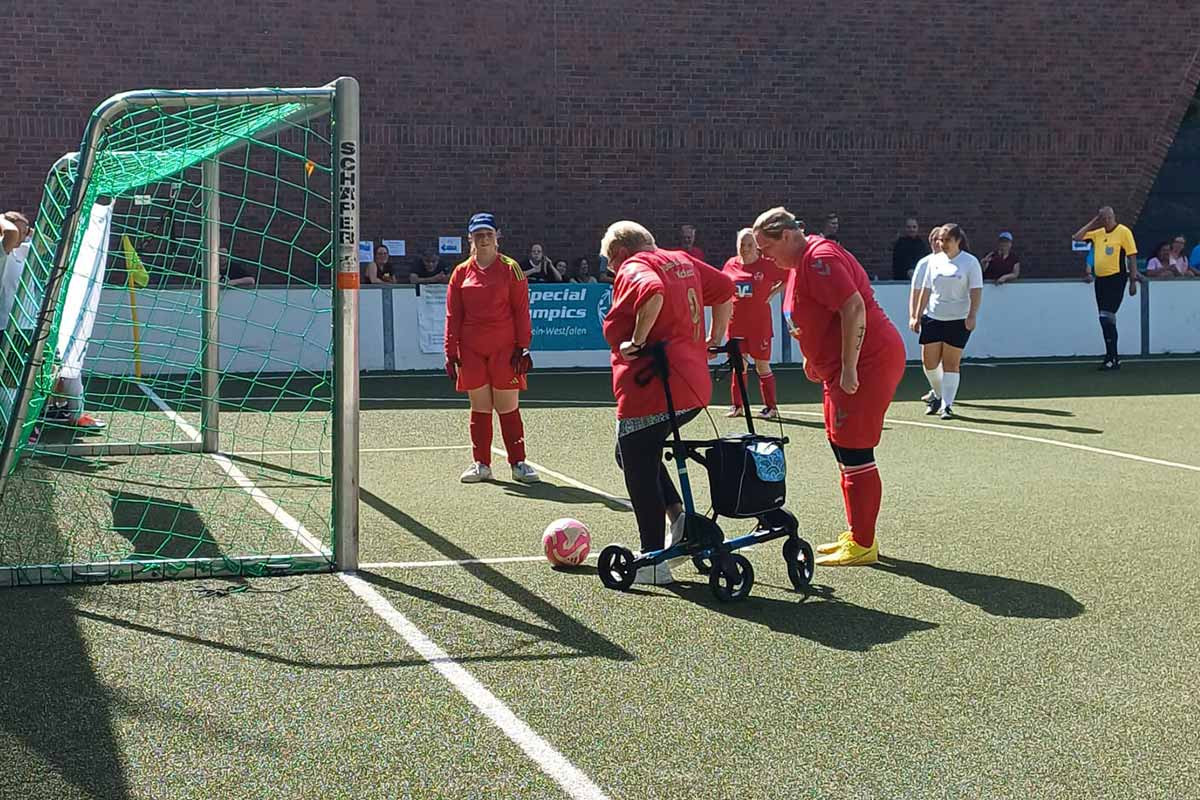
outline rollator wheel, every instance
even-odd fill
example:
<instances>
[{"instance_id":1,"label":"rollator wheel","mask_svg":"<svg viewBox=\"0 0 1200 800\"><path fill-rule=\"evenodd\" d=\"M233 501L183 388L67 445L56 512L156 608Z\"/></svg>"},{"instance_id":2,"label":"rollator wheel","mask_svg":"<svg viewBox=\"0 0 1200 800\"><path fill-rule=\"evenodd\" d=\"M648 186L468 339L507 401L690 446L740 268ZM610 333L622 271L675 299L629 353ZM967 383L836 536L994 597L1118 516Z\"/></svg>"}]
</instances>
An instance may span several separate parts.
<instances>
[{"instance_id":1,"label":"rollator wheel","mask_svg":"<svg viewBox=\"0 0 1200 800\"><path fill-rule=\"evenodd\" d=\"M754 572L751 563L743 556L739 554L734 554L730 556L732 571L727 571L714 564L713 568L709 575L711 589L716 598L724 603L743 599L749 595L754 581Z\"/></svg>"},{"instance_id":2,"label":"rollator wheel","mask_svg":"<svg viewBox=\"0 0 1200 800\"><path fill-rule=\"evenodd\" d=\"M788 537L785 541L783 547L783 557L785 561L789 578L797 591L805 592L811 584L814 573L814 555L810 545L804 540L798 537Z\"/></svg>"},{"instance_id":3,"label":"rollator wheel","mask_svg":"<svg viewBox=\"0 0 1200 800\"><path fill-rule=\"evenodd\" d=\"M636 572L633 566L634 556L632 552L623 546L614 544L603 549L598 560L598 572L603 585L607 588L618 590L626 590L632 585Z\"/></svg>"},{"instance_id":4,"label":"rollator wheel","mask_svg":"<svg viewBox=\"0 0 1200 800\"><path fill-rule=\"evenodd\" d=\"M711 575L712 566L710 561L704 558L698 557L693 557L692 561L693 565L699 574L704 575Z\"/></svg>"}]
</instances>

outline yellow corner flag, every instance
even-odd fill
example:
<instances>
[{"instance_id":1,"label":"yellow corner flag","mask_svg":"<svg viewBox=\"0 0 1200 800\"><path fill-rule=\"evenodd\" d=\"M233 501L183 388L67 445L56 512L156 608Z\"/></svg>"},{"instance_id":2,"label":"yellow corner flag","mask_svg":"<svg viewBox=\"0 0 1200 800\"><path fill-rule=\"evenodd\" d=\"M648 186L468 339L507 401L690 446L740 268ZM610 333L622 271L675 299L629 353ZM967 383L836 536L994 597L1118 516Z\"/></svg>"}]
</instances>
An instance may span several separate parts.
<instances>
[{"instance_id":1,"label":"yellow corner flag","mask_svg":"<svg viewBox=\"0 0 1200 800\"><path fill-rule=\"evenodd\" d=\"M134 288L145 288L149 281L149 275L134 248L127 235L123 235L121 240L124 254L128 285Z\"/></svg>"},{"instance_id":2,"label":"yellow corner flag","mask_svg":"<svg viewBox=\"0 0 1200 800\"><path fill-rule=\"evenodd\" d=\"M126 263L127 285L130 296L130 310L134 355L134 373L136 378L140 379L142 375L140 352L140 332L137 314L136 295L136 289L145 288L149 281L149 275L141 261L127 235L122 235L122 248Z\"/></svg>"}]
</instances>

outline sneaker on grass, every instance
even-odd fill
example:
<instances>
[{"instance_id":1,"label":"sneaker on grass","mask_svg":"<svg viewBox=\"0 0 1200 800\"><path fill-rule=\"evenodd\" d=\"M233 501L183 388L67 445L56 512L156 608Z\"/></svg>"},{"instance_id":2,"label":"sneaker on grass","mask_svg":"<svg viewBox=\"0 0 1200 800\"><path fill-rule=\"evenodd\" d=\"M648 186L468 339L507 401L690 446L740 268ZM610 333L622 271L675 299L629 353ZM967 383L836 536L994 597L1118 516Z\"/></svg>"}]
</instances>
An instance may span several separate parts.
<instances>
[{"instance_id":1,"label":"sneaker on grass","mask_svg":"<svg viewBox=\"0 0 1200 800\"><path fill-rule=\"evenodd\" d=\"M460 478L462 483L475 483L492 480L492 472L489 466L479 462L475 462L463 472Z\"/></svg>"}]
</instances>

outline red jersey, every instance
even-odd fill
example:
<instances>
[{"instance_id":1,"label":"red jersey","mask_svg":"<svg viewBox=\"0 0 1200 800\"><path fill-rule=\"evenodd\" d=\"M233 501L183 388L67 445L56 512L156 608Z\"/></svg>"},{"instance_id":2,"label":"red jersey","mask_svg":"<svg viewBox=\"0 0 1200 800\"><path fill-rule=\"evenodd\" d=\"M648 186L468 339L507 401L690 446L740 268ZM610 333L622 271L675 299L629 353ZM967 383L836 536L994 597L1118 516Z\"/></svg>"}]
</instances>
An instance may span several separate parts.
<instances>
[{"instance_id":1,"label":"red jersey","mask_svg":"<svg viewBox=\"0 0 1200 800\"><path fill-rule=\"evenodd\" d=\"M859 364L868 363L881 354L890 353L900 340L898 333L876 301L866 272L854 256L834 241L817 236L807 236L808 248L797 268L791 271L784 299L784 311L792 326L791 332L817 376L826 381L834 381L840 373L842 340L840 308L857 290L866 305L866 331L859 358Z\"/></svg>"},{"instance_id":2,"label":"red jersey","mask_svg":"<svg viewBox=\"0 0 1200 800\"><path fill-rule=\"evenodd\" d=\"M626 362L619 352L620 343L630 340L634 329L637 309L648 299L657 294L664 296L662 309L646 340L649 344L665 341L670 373L670 386L675 410L707 406L711 398L711 378L709 373L704 308L728 301L733 293L733 282L719 271L682 251L656 250L636 253L622 264L614 282L612 306L604 320L603 333L612 350L613 388L619 419L642 417L666 412L665 395L660 380L638 387L634 376L650 362L647 356Z\"/></svg>"},{"instance_id":3,"label":"red jersey","mask_svg":"<svg viewBox=\"0 0 1200 800\"><path fill-rule=\"evenodd\" d=\"M448 358L457 356L461 346L482 353L488 353L505 348L528 347L532 336L528 285L520 265L514 260L502 254L486 269L480 268L473 257L455 266L449 281L446 296L445 349Z\"/></svg>"},{"instance_id":4,"label":"red jersey","mask_svg":"<svg viewBox=\"0 0 1200 800\"><path fill-rule=\"evenodd\" d=\"M744 265L740 257L729 258L721 271L733 281L735 289L732 315L727 334L728 338L738 337L751 341L770 339L773 335L772 317L769 300L770 291L778 284L788 282L788 271L779 268L772 259L761 257L748 266Z\"/></svg>"}]
</instances>

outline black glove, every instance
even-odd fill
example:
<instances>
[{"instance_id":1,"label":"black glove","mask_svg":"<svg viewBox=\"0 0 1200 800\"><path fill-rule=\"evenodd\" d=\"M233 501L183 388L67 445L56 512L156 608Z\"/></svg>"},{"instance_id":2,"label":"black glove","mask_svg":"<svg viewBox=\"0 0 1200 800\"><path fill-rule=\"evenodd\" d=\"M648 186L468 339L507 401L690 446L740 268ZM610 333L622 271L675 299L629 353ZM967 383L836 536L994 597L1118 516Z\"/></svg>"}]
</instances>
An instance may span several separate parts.
<instances>
[{"instance_id":1,"label":"black glove","mask_svg":"<svg viewBox=\"0 0 1200 800\"><path fill-rule=\"evenodd\" d=\"M511 360L511 365L517 376L524 376L532 369L533 363L530 352L527 348L515 348Z\"/></svg>"}]
</instances>

